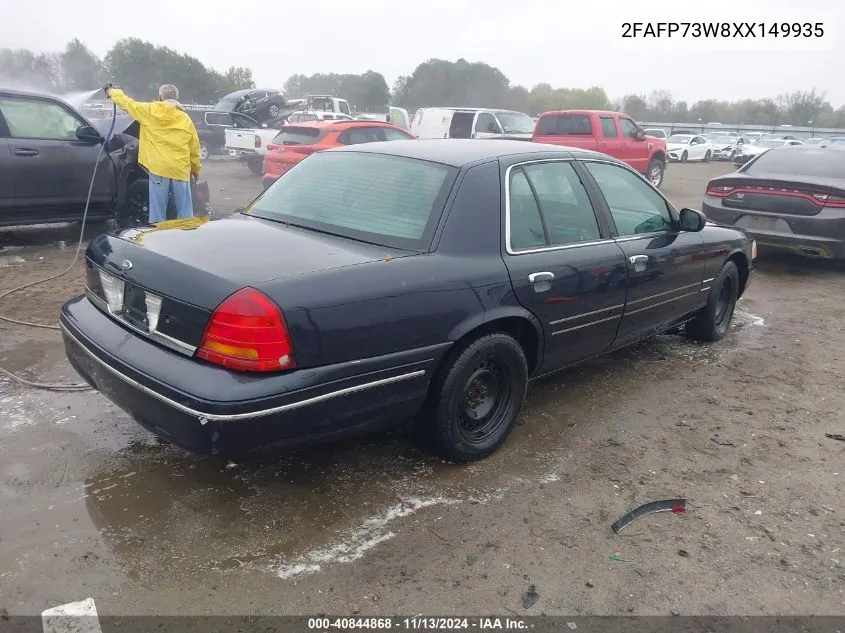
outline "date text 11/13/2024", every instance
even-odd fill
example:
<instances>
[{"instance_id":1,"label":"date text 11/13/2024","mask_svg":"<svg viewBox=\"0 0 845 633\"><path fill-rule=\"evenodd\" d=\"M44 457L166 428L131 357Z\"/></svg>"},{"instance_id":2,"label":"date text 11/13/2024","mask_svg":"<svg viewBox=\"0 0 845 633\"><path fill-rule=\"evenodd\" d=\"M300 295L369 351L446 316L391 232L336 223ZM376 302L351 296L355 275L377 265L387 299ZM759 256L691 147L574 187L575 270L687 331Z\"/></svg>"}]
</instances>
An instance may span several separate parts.
<instances>
[{"instance_id":1,"label":"date text 11/13/2024","mask_svg":"<svg viewBox=\"0 0 845 633\"><path fill-rule=\"evenodd\" d=\"M825 34L824 22L653 22L622 22L622 38L669 38L673 37L684 38L751 38L755 39L774 38L790 39L805 38L822 38Z\"/></svg>"},{"instance_id":2,"label":"date text 11/13/2024","mask_svg":"<svg viewBox=\"0 0 845 633\"><path fill-rule=\"evenodd\" d=\"M323 631L365 629L387 630L394 629L440 631L477 629L482 630L524 630L530 627L524 620L518 618L498 617L476 617L472 618L460 617L353 617L336 618L328 617L308 618L308 631Z\"/></svg>"}]
</instances>

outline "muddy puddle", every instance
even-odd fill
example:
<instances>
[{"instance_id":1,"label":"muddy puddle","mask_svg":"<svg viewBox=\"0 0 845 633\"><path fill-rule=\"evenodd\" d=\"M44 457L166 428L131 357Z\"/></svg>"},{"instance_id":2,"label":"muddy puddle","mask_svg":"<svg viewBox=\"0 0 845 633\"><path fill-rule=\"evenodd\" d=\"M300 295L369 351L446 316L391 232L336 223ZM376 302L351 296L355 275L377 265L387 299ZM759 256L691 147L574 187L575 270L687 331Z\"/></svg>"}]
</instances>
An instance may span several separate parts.
<instances>
[{"instance_id":1,"label":"muddy puddle","mask_svg":"<svg viewBox=\"0 0 845 633\"><path fill-rule=\"evenodd\" d=\"M563 468L608 408L635 401L644 381L666 377L682 365L716 361L753 342L764 321L739 309L733 334L717 346L701 346L678 336L665 336L536 383L532 388L520 424L503 449L485 461L469 465L450 465L419 448L407 432L400 431L340 444L299 451L271 464L236 464L195 456L157 441L118 411L107 421L116 428L133 429L114 458L94 465L80 488L67 493L83 502L93 523L127 575L145 580L168 570L199 578L210 569L234 573L252 571L289 579L358 560L391 538L419 513L436 513L440 506L495 503L516 482L542 486L559 480ZM609 447L616 441L609 430Z\"/></svg>"}]
</instances>

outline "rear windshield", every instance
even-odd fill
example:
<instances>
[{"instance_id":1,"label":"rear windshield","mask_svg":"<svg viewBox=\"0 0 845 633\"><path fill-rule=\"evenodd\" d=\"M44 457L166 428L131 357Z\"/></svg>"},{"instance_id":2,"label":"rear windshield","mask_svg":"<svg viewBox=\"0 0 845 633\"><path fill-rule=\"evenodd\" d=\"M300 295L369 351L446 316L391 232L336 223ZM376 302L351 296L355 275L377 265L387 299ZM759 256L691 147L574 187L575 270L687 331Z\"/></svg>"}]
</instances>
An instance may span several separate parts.
<instances>
[{"instance_id":1,"label":"rear windshield","mask_svg":"<svg viewBox=\"0 0 845 633\"><path fill-rule=\"evenodd\" d=\"M312 144L318 140L321 136L322 130L316 128L304 127L283 127L280 132L273 140L273 144L286 145L303 145Z\"/></svg>"},{"instance_id":2,"label":"rear windshield","mask_svg":"<svg viewBox=\"0 0 845 633\"><path fill-rule=\"evenodd\" d=\"M252 215L389 247L413 250L427 250L458 170L449 166L402 157L377 154L331 151L312 155L296 165L249 206L245 213Z\"/></svg>"},{"instance_id":3,"label":"rear windshield","mask_svg":"<svg viewBox=\"0 0 845 633\"><path fill-rule=\"evenodd\" d=\"M548 115L540 118L539 122L537 126L536 134L545 135L591 135L592 131L590 119L588 115Z\"/></svg>"},{"instance_id":4,"label":"rear windshield","mask_svg":"<svg viewBox=\"0 0 845 633\"><path fill-rule=\"evenodd\" d=\"M768 151L762 154L745 170L749 173L788 174L845 180L845 154L842 150L808 149L801 149L781 148Z\"/></svg>"}]
</instances>

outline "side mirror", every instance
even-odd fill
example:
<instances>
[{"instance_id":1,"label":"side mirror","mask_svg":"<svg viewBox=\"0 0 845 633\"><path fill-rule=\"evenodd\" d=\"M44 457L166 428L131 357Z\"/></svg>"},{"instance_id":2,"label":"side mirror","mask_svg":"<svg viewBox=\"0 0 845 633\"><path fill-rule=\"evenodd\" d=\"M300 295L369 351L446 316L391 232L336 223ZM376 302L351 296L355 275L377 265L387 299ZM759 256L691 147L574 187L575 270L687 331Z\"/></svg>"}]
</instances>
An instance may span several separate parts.
<instances>
[{"instance_id":1,"label":"side mirror","mask_svg":"<svg viewBox=\"0 0 845 633\"><path fill-rule=\"evenodd\" d=\"M101 143L104 140L102 136L93 126L85 125L81 125L76 130L76 136L79 140L93 144Z\"/></svg>"},{"instance_id":2,"label":"side mirror","mask_svg":"<svg viewBox=\"0 0 845 633\"><path fill-rule=\"evenodd\" d=\"M687 208L684 208L679 211L679 222L682 230L690 232L700 232L705 226L707 219L705 215L699 211Z\"/></svg>"},{"instance_id":3,"label":"side mirror","mask_svg":"<svg viewBox=\"0 0 845 633\"><path fill-rule=\"evenodd\" d=\"M633 138L638 141L644 141L645 139L645 134L644 130L640 128L635 131Z\"/></svg>"}]
</instances>

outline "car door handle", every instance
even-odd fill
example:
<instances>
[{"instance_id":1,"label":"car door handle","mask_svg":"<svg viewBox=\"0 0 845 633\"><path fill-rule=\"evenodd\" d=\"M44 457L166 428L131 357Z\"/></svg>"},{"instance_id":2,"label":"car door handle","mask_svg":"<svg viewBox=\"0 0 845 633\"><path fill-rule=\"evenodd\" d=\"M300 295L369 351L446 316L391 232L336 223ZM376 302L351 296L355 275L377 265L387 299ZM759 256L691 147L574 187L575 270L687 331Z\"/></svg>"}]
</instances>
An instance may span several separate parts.
<instances>
[{"instance_id":1,"label":"car door handle","mask_svg":"<svg viewBox=\"0 0 845 633\"><path fill-rule=\"evenodd\" d=\"M629 261L632 265L635 272L642 272L646 269L649 259L648 255L635 255L629 257Z\"/></svg>"},{"instance_id":2,"label":"car door handle","mask_svg":"<svg viewBox=\"0 0 845 633\"><path fill-rule=\"evenodd\" d=\"M529 274L528 278L530 283L538 283L546 281L550 281L554 279L554 274L551 272L545 271L543 272L537 272Z\"/></svg>"},{"instance_id":3,"label":"car door handle","mask_svg":"<svg viewBox=\"0 0 845 633\"><path fill-rule=\"evenodd\" d=\"M16 148L14 151L14 155L24 157L30 157L39 155L39 151L35 149L27 148Z\"/></svg>"}]
</instances>

